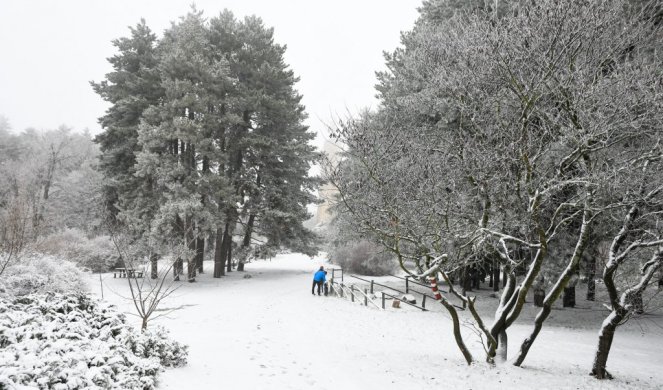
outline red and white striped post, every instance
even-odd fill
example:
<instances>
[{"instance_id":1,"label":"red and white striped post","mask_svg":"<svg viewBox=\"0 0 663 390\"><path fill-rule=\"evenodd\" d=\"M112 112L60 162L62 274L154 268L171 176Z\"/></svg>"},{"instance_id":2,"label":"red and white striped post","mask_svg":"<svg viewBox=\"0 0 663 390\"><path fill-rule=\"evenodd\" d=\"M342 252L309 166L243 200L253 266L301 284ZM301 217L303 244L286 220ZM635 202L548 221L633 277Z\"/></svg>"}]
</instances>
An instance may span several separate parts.
<instances>
[{"instance_id":1,"label":"red and white striped post","mask_svg":"<svg viewBox=\"0 0 663 390\"><path fill-rule=\"evenodd\" d=\"M441 294L438 289L437 284L437 279L434 277L429 277L429 282L431 286L432 292L433 290L435 300L441 300Z\"/></svg>"}]
</instances>

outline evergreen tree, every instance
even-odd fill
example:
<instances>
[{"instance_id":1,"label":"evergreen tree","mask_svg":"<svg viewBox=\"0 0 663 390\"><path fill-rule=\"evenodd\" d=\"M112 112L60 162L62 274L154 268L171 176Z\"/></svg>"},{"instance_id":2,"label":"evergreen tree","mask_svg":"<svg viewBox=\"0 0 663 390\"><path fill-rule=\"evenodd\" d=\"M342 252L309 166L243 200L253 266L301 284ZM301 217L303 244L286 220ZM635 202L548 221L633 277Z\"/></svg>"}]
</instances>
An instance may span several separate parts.
<instances>
[{"instance_id":1,"label":"evergreen tree","mask_svg":"<svg viewBox=\"0 0 663 390\"><path fill-rule=\"evenodd\" d=\"M203 14L194 10L166 31L160 45L161 54L159 68L165 94L162 102L146 110L139 131L139 144L143 150L137 156L136 173L138 177L153 177L159 206L152 229L163 244L174 238L190 251L186 252L189 282L195 280L198 256L202 251L201 239L206 235L213 216L212 203L206 201L218 186L211 185L202 171L208 171L210 165L218 165L210 130L220 120L218 107L224 105L225 88L232 84L226 76L227 68L225 61L212 59ZM174 271L177 279L182 270L181 259L177 259ZM217 181L221 186L221 192L225 186L224 181Z\"/></svg>"},{"instance_id":2,"label":"evergreen tree","mask_svg":"<svg viewBox=\"0 0 663 390\"><path fill-rule=\"evenodd\" d=\"M112 104L104 116L98 119L104 131L94 139L100 146L101 154L98 168L105 175L104 200L110 219L115 220L121 209L141 210L141 213L125 213L123 223L135 237L144 237L149 230L149 225L156 211L152 178L136 178L135 173L136 153L141 150L138 144L138 128L143 113L149 106L157 103L164 95L158 70L157 38L142 19L134 28L130 28L131 35L113 41L119 53L108 59L114 70L106 75L106 79L98 83L91 83L94 90L105 100ZM151 278L157 278L157 256L150 252L151 268Z\"/></svg>"},{"instance_id":3,"label":"evergreen tree","mask_svg":"<svg viewBox=\"0 0 663 390\"><path fill-rule=\"evenodd\" d=\"M262 244L275 249L282 246L311 253L315 242L313 235L301 225L309 217L305 206L315 200L312 193L319 181L308 176L309 167L319 158L309 142L315 136L302 124L306 116L299 96L293 86L298 80L285 63L283 56L286 48L273 42L273 29L265 27L261 19L253 16L238 22L228 10L210 21L212 41L218 52L228 60L231 75L238 80L236 104L234 108L240 121L229 129L228 155L230 159L226 167L226 175L234 186L236 197L225 207L226 223L223 227L224 234L217 232L216 268L215 276L222 273L223 266L227 259L226 270L230 270L231 239L236 222L241 222L244 227L241 237L241 249L239 259L239 270L243 269L243 261L249 254L253 232L257 230L267 241Z\"/></svg>"},{"instance_id":4,"label":"evergreen tree","mask_svg":"<svg viewBox=\"0 0 663 390\"><path fill-rule=\"evenodd\" d=\"M93 85L96 91L114 104L101 120L106 132L97 138L102 146L102 170L112 180L107 197L120 212L120 220L145 236L146 241L161 247L174 239L189 250L179 252L187 259L189 280L194 280L196 269L202 272L202 258L205 241L215 230L215 278L232 269L233 237L241 238L240 269L246 256L252 251L253 231L265 239L260 244L274 248L283 247L313 253L316 238L301 225L309 216L305 207L313 201L318 179L308 177L308 170L319 157L310 143L314 136L302 123L306 117L300 95L293 89L297 79L282 59L286 47L273 43L273 29L267 28L258 17L249 17L239 22L228 10L207 22L199 11L194 10L170 27L158 43L144 23L132 31L132 38L115 41L121 53L111 59L116 71L108 75L106 81ZM175 266L176 277L181 273L183 266Z\"/></svg>"},{"instance_id":5,"label":"evergreen tree","mask_svg":"<svg viewBox=\"0 0 663 390\"><path fill-rule=\"evenodd\" d=\"M135 153L140 150L138 143L138 126L144 110L151 105L156 104L164 95L157 68L158 60L156 46L157 38L146 24L144 19L134 27L130 28L131 36L118 39L112 42L120 52L108 59L114 70L106 75L106 79L98 83L92 82L93 90L112 105L99 121L104 131L94 139L100 145L101 153L99 168L107 178L104 190L106 204L112 216L117 215L119 208L118 201L121 193L126 201L136 196L136 190L144 193L145 187L134 177Z\"/></svg>"}]
</instances>

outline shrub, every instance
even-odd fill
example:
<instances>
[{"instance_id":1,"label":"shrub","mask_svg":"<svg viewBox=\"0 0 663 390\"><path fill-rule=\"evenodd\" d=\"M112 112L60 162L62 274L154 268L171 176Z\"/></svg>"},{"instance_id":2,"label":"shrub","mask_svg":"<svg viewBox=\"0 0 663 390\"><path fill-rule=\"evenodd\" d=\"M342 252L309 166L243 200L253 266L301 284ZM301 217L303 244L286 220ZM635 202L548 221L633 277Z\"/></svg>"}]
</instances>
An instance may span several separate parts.
<instances>
[{"instance_id":1,"label":"shrub","mask_svg":"<svg viewBox=\"0 0 663 390\"><path fill-rule=\"evenodd\" d=\"M111 389L154 389L157 374L165 368L186 365L187 347L168 339L164 329L141 333L126 324L124 315L116 311L114 307L95 301L84 295L35 294L13 299L0 298L0 388L5 388L74 389L100 388Z\"/></svg>"},{"instance_id":2,"label":"shrub","mask_svg":"<svg viewBox=\"0 0 663 390\"><path fill-rule=\"evenodd\" d=\"M71 262L53 256L25 255L20 261L7 267L0 281L0 294L8 296L22 296L37 293L55 292L60 293L76 293L88 290L83 273Z\"/></svg>"},{"instance_id":3,"label":"shrub","mask_svg":"<svg viewBox=\"0 0 663 390\"><path fill-rule=\"evenodd\" d=\"M393 256L381 250L381 247L368 241L363 240L361 241L353 241L346 244L333 247L328 255L330 261L340 266L346 271L365 275L379 276L391 273L395 267L395 262Z\"/></svg>"},{"instance_id":4,"label":"shrub","mask_svg":"<svg viewBox=\"0 0 663 390\"><path fill-rule=\"evenodd\" d=\"M95 272L106 272L110 269L116 267L120 263L120 259L114 246L111 240L108 236L100 236L89 239L82 231L75 229L67 229L54 233L40 240L31 247L32 251L40 253L58 256L74 262L83 268Z\"/></svg>"}]
</instances>

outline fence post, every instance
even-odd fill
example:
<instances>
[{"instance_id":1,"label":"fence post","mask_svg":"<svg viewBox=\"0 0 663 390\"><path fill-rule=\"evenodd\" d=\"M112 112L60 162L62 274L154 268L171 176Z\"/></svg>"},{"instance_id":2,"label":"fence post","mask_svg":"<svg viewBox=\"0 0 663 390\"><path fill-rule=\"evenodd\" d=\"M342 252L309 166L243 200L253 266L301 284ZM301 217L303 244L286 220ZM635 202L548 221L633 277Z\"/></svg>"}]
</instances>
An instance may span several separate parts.
<instances>
[{"instance_id":1,"label":"fence post","mask_svg":"<svg viewBox=\"0 0 663 390\"><path fill-rule=\"evenodd\" d=\"M365 294L364 298L364 302L365 306L368 306L368 291L365 287L364 290L364 294Z\"/></svg>"},{"instance_id":2,"label":"fence post","mask_svg":"<svg viewBox=\"0 0 663 390\"><path fill-rule=\"evenodd\" d=\"M372 295L374 292L374 280L371 280L370 285L370 291Z\"/></svg>"},{"instance_id":3,"label":"fence post","mask_svg":"<svg viewBox=\"0 0 663 390\"><path fill-rule=\"evenodd\" d=\"M422 308L425 308L426 301L426 297L428 296L424 295L422 297Z\"/></svg>"},{"instance_id":4,"label":"fence post","mask_svg":"<svg viewBox=\"0 0 663 390\"><path fill-rule=\"evenodd\" d=\"M353 285L351 285L351 301L354 302L355 300L354 292L355 286Z\"/></svg>"},{"instance_id":5,"label":"fence post","mask_svg":"<svg viewBox=\"0 0 663 390\"><path fill-rule=\"evenodd\" d=\"M341 279L343 283L343 281L344 273L342 268L340 269L341 273Z\"/></svg>"},{"instance_id":6,"label":"fence post","mask_svg":"<svg viewBox=\"0 0 663 390\"><path fill-rule=\"evenodd\" d=\"M382 303L381 301L382 305L382 309L385 309L385 295L383 291L382 293Z\"/></svg>"},{"instance_id":7,"label":"fence post","mask_svg":"<svg viewBox=\"0 0 663 390\"><path fill-rule=\"evenodd\" d=\"M409 275L406 275L405 278L405 292L408 293L409 293Z\"/></svg>"},{"instance_id":8,"label":"fence post","mask_svg":"<svg viewBox=\"0 0 663 390\"><path fill-rule=\"evenodd\" d=\"M340 293L341 298L344 298L344 290L343 288L344 286L342 282L340 285L340 289L341 295Z\"/></svg>"}]
</instances>

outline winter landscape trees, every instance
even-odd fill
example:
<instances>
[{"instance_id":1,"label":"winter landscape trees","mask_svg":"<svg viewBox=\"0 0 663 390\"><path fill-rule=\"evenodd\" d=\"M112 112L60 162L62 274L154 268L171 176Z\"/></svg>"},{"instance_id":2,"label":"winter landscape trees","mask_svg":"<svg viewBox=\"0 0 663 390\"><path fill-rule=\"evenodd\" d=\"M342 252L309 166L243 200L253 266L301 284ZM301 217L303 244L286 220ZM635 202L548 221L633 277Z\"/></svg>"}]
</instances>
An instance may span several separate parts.
<instances>
[{"instance_id":1,"label":"winter landscape trees","mask_svg":"<svg viewBox=\"0 0 663 390\"><path fill-rule=\"evenodd\" d=\"M275 42L274 30L256 16L238 18L228 9L209 17L195 8L157 32L143 19L112 43L116 50L105 78L87 85L108 104L96 136L64 127L17 131L0 115L0 349L0 386L154 388L160 367L186 365L188 348L167 338L153 321L158 318L191 345L194 374L210 361L231 372L230 360L289 379L286 366L301 386L318 386L296 366L316 355L321 376L332 370L364 374L375 361L375 383L431 384L454 371L466 370L469 385L518 370L535 379L554 376L558 367L546 360L573 343L583 325L599 332L583 333L584 379L568 370L577 388L625 371L607 362L626 362L612 357L629 320L647 318L660 328L663 278L663 80L661 68L662 10L660 1L617 0L559 1L425 0L412 30L402 33L400 46L384 55L386 70L377 73L377 107L340 119L328 129L340 152L334 157L316 150L294 71L286 61L286 46ZM371 274L431 287L450 321L432 309L409 318L375 305L366 315L320 296L307 300L308 269L324 238L330 251L327 257L347 274ZM570 318L576 287L585 285L593 322L577 320L557 336L547 328L559 325L559 309ZM111 307L93 302L83 292L89 286L139 318L140 335ZM333 195L330 222L310 230L309 210L324 193ZM326 347L342 342L351 362L320 352L321 339ZM492 291L477 291L486 274ZM626 379L657 380L635 372ZM249 369L223 375L246 378ZM180 387L193 386L188 372ZM550 370L519 370L525 364ZM187 312L176 319L167 316L176 311ZM551 334L562 342L551 347ZM408 373L394 374L397 364ZM274 257L275 262L249 262Z\"/></svg>"},{"instance_id":2,"label":"winter landscape trees","mask_svg":"<svg viewBox=\"0 0 663 390\"><path fill-rule=\"evenodd\" d=\"M426 2L414 29L402 36L403 47L386 56L388 72L381 73L377 88L381 103L378 111L339 123L332 135L347 148L339 164L327 163L327 176L339 190L338 210L360 235L378 242L395 254L404 270L414 276L429 276L438 280L465 279L471 270L496 264L507 280L492 325L487 326L472 307L474 299L463 290L453 293L468 306L483 336L488 361L506 358L507 331L521 312L529 291L541 274L552 281L530 334L523 342L513 364L521 365L555 302L577 272L593 231L593 246L613 239L603 278L610 291L613 271L635 249L644 274L628 287L620 305L616 292L611 292L613 313L603 327L599 350L607 345L624 305L645 290L660 262L660 169L661 105L660 50L661 33L651 8L637 8L626 2L600 1L578 4L543 1L532 4L501 2L498 9L486 7L457 12L454 3ZM647 208L638 222L627 216L643 207ZM460 339L459 345L469 363L473 360ZM458 316L454 307L446 304L452 316ZM600 378L605 375L595 368L593 374ZM617 254L625 244L624 257Z\"/></svg>"},{"instance_id":3,"label":"winter landscape trees","mask_svg":"<svg viewBox=\"0 0 663 390\"><path fill-rule=\"evenodd\" d=\"M187 279L194 282L197 268L201 273L204 247L214 243L214 277L220 277L230 270L234 259L241 271L245 261L258 253L283 247L310 253L315 246L315 237L301 225L308 217L306 206L313 201L317 179L308 175L309 168L317 159L317 153L309 142L314 136L303 123L305 114L294 86L297 79L283 60L284 47L273 43L273 33L257 16L238 21L228 10L208 21L195 9L165 32L158 41L143 22L132 30L132 37L115 41L121 53L110 60L115 69L103 82L92 85L99 94L114 104L102 120L106 131L97 138L102 146L101 167L113 180L106 191L107 201L120 220L145 242L159 243L155 256L169 243L181 242L190 249L173 269L177 279L182 271L182 261L187 262ZM233 237L241 237L240 244L233 244Z\"/></svg>"},{"instance_id":4,"label":"winter landscape trees","mask_svg":"<svg viewBox=\"0 0 663 390\"><path fill-rule=\"evenodd\" d=\"M33 261L24 248L43 256L58 256L77 261L79 266L98 273L120 266L120 276L126 276L131 300L146 332L149 321L171 312L161 304L178 288L172 282L184 278L192 283L202 271L204 255L214 254L214 277L219 277L235 268L242 271L246 262L287 249L315 254L318 237L302 225L310 217L307 207L316 201L315 191L320 180L308 172L320 155L310 142L315 136L304 123L306 115L294 83L299 81L284 60L285 47L274 42L273 31L254 15L238 21L229 10L207 20L195 7L158 37L143 20L130 30L130 36L113 41L118 53L108 59L113 69L102 82L91 82L93 90L111 105L100 121L104 131L95 137L99 150L88 133L77 134L64 127L46 133L29 130L14 136L4 116L0 124L1 168L0 213L0 275L11 265L10 280L0 283L0 293L12 297L20 293L36 294L52 287L51 279L67 279L67 266L55 278L53 268L44 268L48 282L23 273ZM84 283L73 283L59 292L75 295ZM138 277L147 259L150 265L150 278ZM85 252L89 246L101 246L105 252L101 255ZM154 381L145 379L144 388L152 388ZM38 377L16 383L44 381ZM71 280L78 281L81 275L71 273ZM154 366L148 375L157 375Z\"/></svg>"},{"instance_id":5,"label":"winter landscape trees","mask_svg":"<svg viewBox=\"0 0 663 390\"><path fill-rule=\"evenodd\" d=\"M18 259L27 247L34 249L36 245L43 244L46 237L67 229L72 229L91 234L98 232L102 222L102 215L97 206L101 200L99 190L102 176L93 168L96 164L97 150L88 133L78 134L65 127L61 127L57 129L40 132L30 128L18 135L10 133L8 129L0 128L0 138L2 145L2 154L0 161L0 274L8 264Z\"/></svg>"}]
</instances>

